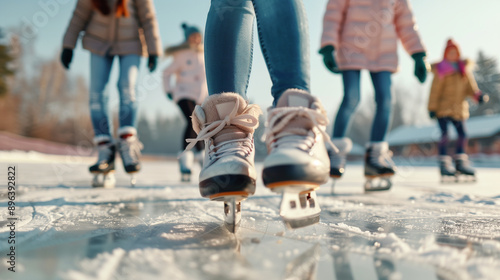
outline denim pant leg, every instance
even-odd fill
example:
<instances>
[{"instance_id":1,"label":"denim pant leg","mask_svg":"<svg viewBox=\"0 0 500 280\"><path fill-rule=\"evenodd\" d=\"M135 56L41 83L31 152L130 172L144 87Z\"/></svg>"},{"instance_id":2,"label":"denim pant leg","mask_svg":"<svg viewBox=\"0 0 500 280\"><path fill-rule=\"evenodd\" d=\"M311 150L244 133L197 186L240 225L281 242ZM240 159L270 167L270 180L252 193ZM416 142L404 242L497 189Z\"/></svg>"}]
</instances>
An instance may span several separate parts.
<instances>
[{"instance_id":1,"label":"denim pant leg","mask_svg":"<svg viewBox=\"0 0 500 280\"><path fill-rule=\"evenodd\" d=\"M450 119L446 117L442 118L438 118L438 124L440 128L441 132L441 138L438 144L439 154L440 155L442 156L447 155L448 135L448 123Z\"/></svg>"},{"instance_id":2,"label":"denim pant leg","mask_svg":"<svg viewBox=\"0 0 500 280\"><path fill-rule=\"evenodd\" d=\"M273 84L271 92L274 99L275 106L282 93L288 89L295 88L302 89L310 92L310 74L309 41L308 24L307 17L302 0L252 0L254 6L257 22L260 44L271 78Z\"/></svg>"},{"instance_id":3,"label":"denim pant leg","mask_svg":"<svg viewBox=\"0 0 500 280\"><path fill-rule=\"evenodd\" d=\"M252 63L254 10L251 0L212 0L211 5L206 24L205 39L205 63L208 89L210 95L225 92L234 92L240 94L246 99L246 94Z\"/></svg>"},{"instance_id":4,"label":"denim pant leg","mask_svg":"<svg viewBox=\"0 0 500 280\"><path fill-rule=\"evenodd\" d=\"M141 57L137 55L124 55L119 57L120 61L118 87L120 103L119 110L119 117L120 127L118 131L118 135L129 134L137 134L135 126L136 124L137 103L136 96L137 86L138 70L140 65Z\"/></svg>"},{"instance_id":5,"label":"denim pant leg","mask_svg":"<svg viewBox=\"0 0 500 280\"><path fill-rule=\"evenodd\" d=\"M350 122L351 117L358 105L360 100L360 70L347 70L342 72L343 81L344 87L344 97L337 114L334 125L333 134L333 138L341 138L345 136L348 127Z\"/></svg>"},{"instance_id":6,"label":"denim pant leg","mask_svg":"<svg viewBox=\"0 0 500 280\"><path fill-rule=\"evenodd\" d=\"M109 97L105 89L108 82L113 61L113 56L101 56L92 53L90 59L90 74L89 103L90 113L95 135L94 140L95 143L111 140L112 136L111 137L108 115L108 103Z\"/></svg>"},{"instance_id":7,"label":"denim pant leg","mask_svg":"<svg viewBox=\"0 0 500 280\"><path fill-rule=\"evenodd\" d=\"M377 142L384 141L389 127L390 120L392 108L391 81L391 72L385 71L380 72L371 72L371 79L375 89L376 111L372 128L370 142Z\"/></svg>"},{"instance_id":8,"label":"denim pant leg","mask_svg":"<svg viewBox=\"0 0 500 280\"><path fill-rule=\"evenodd\" d=\"M452 120L451 121L452 123L456 129L458 137L457 136L456 149L456 154L461 154L465 153L466 146L467 142L467 138L464 121Z\"/></svg>"}]
</instances>

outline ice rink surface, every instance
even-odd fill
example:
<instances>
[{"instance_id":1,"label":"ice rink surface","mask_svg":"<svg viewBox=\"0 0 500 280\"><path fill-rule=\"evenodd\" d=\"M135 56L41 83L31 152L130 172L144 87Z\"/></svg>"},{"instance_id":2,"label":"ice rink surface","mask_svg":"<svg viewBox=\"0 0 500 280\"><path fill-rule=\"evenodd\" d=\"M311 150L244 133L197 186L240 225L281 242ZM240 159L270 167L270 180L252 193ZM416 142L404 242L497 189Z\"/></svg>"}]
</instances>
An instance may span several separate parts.
<instances>
[{"instance_id":1,"label":"ice rink surface","mask_svg":"<svg viewBox=\"0 0 500 280\"><path fill-rule=\"evenodd\" d=\"M115 189L91 189L87 166L92 162L82 158L15 155L3 152L0 158L0 279L284 279L422 279L435 280L468 279L500 279L500 169L478 168L477 183L440 184L436 167L400 166L391 191L365 194L363 188L362 165L349 165L344 178L336 184L333 195L330 183L319 189L318 196L322 210L320 223L303 229L287 230L279 217L280 197L265 189L259 178L257 193L242 204L242 224L236 235L230 234L223 225L223 204L202 199L199 194L196 175L191 183L180 183L177 163L173 161L146 161L134 187L129 187L128 178L120 168L116 171L117 185ZM9 235L7 203L7 167L10 162L17 166L16 220L16 273L8 271Z\"/></svg>"}]
</instances>

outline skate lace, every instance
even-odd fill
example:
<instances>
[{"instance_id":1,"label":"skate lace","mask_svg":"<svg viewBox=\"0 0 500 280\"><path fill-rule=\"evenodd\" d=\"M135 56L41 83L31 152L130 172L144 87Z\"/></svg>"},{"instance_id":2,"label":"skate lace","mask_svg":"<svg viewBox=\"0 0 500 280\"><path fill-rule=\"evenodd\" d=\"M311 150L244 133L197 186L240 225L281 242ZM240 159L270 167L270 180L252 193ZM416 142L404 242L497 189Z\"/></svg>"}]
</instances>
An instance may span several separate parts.
<instances>
[{"instance_id":1,"label":"skate lace","mask_svg":"<svg viewBox=\"0 0 500 280\"><path fill-rule=\"evenodd\" d=\"M200 131L195 139L185 139L189 143L188 145L183 153L192 149L198 141L202 141L210 139L223 130L227 126L233 125L239 127L245 127L254 130L258 127L258 119L248 112L252 111L256 106L258 110L258 105L248 105L241 114L237 115L239 106L239 99L236 99L236 103L230 114L223 119L212 122ZM253 149L253 137L251 132L245 138L223 141L216 145L210 144L208 156L209 156L209 160L217 159L230 154L237 154L244 156L250 154Z\"/></svg>"},{"instance_id":2,"label":"skate lace","mask_svg":"<svg viewBox=\"0 0 500 280\"><path fill-rule=\"evenodd\" d=\"M285 146L300 149L306 151L310 150L313 146L316 138L316 134L313 130L297 127L286 127L295 117L304 117L310 120L324 138L334 152L338 153L339 151L331 141L329 136L323 128L328 124L328 120L326 116L319 111L304 107L281 107L272 109L274 114L268 122L262 141L265 140L269 151L271 151L279 146Z\"/></svg>"},{"instance_id":3,"label":"skate lace","mask_svg":"<svg viewBox=\"0 0 500 280\"><path fill-rule=\"evenodd\" d=\"M122 141L119 146L120 154L124 163L127 165L128 164L132 164L137 162L140 154L140 152L143 148L143 144L138 140L130 141L122 140Z\"/></svg>"}]
</instances>

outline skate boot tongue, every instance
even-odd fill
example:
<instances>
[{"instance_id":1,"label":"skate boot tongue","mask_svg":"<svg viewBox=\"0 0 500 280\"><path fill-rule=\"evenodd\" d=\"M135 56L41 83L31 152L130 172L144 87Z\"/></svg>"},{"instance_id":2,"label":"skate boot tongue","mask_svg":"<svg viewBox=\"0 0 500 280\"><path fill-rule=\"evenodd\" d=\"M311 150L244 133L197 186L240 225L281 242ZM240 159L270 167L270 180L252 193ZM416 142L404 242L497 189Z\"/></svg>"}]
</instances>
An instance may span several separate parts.
<instances>
[{"instance_id":1,"label":"skate boot tongue","mask_svg":"<svg viewBox=\"0 0 500 280\"><path fill-rule=\"evenodd\" d=\"M239 95L234 93L224 93L220 94L209 96L201 106L201 108L196 109L193 115L193 127L198 134L204 128L218 121L226 121L224 128L211 137L214 141L215 146L228 141L246 138L248 134L252 134L256 127L249 118L253 117L257 119L261 112L259 107L254 105L248 105L248 102ZM232 142L233 145L238 145L238 142ZM241 115L249 115L248 119Z\"/></svg>"},{"instance_id":2,"label":"skate boot tongue","mask_svg":"<svg viewBox=\"0 0 500 280\"><path fill-rule=\"evenodd\" d=\"M304 90L294 89L285 91L278 101L276 108L287 107L302 107L312 109L319 109L323 111L319 103L316 98L312 96ZM296 116L284 127L283 132L289 132L296 135L307 135L314 126L314 124L311 119L304 116ZM269 109L270 116L274 115L273 113L273 109Z\"/></svg>"}]
</instances>

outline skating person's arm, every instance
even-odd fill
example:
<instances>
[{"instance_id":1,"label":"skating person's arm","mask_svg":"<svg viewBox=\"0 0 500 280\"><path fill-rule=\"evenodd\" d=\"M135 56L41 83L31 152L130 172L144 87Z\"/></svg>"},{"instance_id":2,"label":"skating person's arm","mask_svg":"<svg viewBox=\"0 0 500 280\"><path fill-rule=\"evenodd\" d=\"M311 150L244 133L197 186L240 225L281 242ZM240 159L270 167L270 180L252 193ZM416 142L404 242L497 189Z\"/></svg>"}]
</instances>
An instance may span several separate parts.
<instances>
[{"instance_id":1,"label":"skating person's arm","mask_svg":"<svg viewBox=\"0 0 500 280\"><path fill-rule=\"evenodd\" d=\"M395 9L395 18L394 16L396 31L398 36L401 41L404 48L407 52L411 55L418 53L425 53L425 48L421 40L420 36L418 32L418 27L412 12L411 6L408 0L398 0Z\"/></svg>"},{"instance_id":2,"label":"skating person's arm","mask_svg":"<svg viewBox=\"0 0 500 280\"><path fill-rule=\"evenodd\" d=\"M441 78L439 76L436 69L436 65L432 65L432 71L434 75L433 81L431 87L429 99L428 104L428 110L431 115L436 113L438 109L439 103L440 98L443 91L443 82Z\"/></svg>"},{"instance_id":3,"label":"skating person's arm","mask_svg":"<svg viewBox=\"0 0 500 280\"><path fill-rule=\"evenodd\" d=\"M162 52L162 46L159 29L158 22L157 22L154 4L152 0L136 0L136 6L139 22L139 24L143 30L146 42L148 53L151 56L161 56Z\"/></svg>"},{"instance_id":4,"label":"skating person's arm","mask_svg":"<svg viewBox=\"0 0 500 280\"><path fill-rule=\"evenodd\" d=\"M335 59L335 49L338 49L340 44L339 41L340 34L344 20L347 6L347 0L330 0L327 4L327 6L323 21L323 34L321 40L321 48L319 52L323 57L324 64L331 72L336 73L340 73L337 63Z\"/></svg>"},{"instance_id":5,"label":"skating person's arm","mask_svg":"<svg viewBox=\"0 0 500 280\"><path fill-rule=\"evenodd\" d=\"M92 14L93 9L91 1L85 0L78 0L77 4L74 10L73 15L68 26L63 39L63 48L71 50L75 48L80 32L85 30L90 19Z\"/></svg>"},{"instance_id":6,"label":"skating person's arm","mask_svg":"<svg viewBox=\"0 0 500 280\"><path fill-rule=\"evenodd\" d=\"M347 0L329 0L326 9L323 20L323 31L321 41L321 48L328 46L332 46L336 49L340 48L339 47L340 41L340 34L342 29L346 11L347 7Z\"/></svg>"},{"instance_id":7,"label":"skating person's arm","mask_svg":"<svg viewBox=\"0 0 500 280\"><path fill-rule=\"evenodd\" d=\"M171 80L172 76L177 74L180 70L181 64L178 59L174 58L172 64L167 67L163 72L163 83L165 92L167 95L169 94L173 95L174 93L173 91L174 89L172 85Z\"/></svg>"},{"instance_id":8,"label":"skating person's arm","mask_svg":"<svg viewBox=\"0 0 500 280\"><path fill-rule=\"evenodd\" d=\"M414 18L409 0L400 0L396 2L394 22L398 36L401 41L403 46L407 52L411 55L415 62L415 68L414 73L415 75L421 83L425 82L427 75L427 64L425 60L426 55L426 51L419 34L417 25Z\"/></svg>"}]
</instances>

